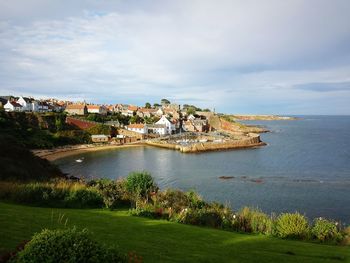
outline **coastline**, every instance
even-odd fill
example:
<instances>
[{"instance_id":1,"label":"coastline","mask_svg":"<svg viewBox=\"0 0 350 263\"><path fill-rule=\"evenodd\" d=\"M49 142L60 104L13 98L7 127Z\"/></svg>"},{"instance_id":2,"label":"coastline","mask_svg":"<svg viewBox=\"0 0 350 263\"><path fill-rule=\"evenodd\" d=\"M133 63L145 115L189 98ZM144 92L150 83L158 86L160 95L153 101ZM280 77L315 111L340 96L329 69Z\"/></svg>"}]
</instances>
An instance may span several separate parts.
<instances>
[{"instance_id":1,"label":"coastline","mask_svg":"<svg viewBox=\"0 0 350 263\"><path fill-rule=\"evenodd\" d=\"M88 152L92 152L108 150L123 148L138 147L143 146L146 144L137 142L137 143L118 145L97 145L89 144L70 146L62 147L51 149L36 149L32 150L33 154L41 158L45 159L49 161L53 161L66 157L83 153Z\"/></svg>"}]
</instances>

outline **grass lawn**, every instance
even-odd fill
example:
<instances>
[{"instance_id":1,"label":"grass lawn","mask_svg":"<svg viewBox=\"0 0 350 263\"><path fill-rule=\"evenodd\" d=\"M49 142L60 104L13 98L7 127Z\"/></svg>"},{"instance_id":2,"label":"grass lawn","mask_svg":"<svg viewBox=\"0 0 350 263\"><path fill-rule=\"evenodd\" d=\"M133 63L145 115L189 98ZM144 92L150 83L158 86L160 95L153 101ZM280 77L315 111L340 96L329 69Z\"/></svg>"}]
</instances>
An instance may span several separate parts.
<instances>
[{"instance_id":1,"label":"grass lawn","mask_svg":"<svg viewBox=\"0 0 350 263\"><path fill-rule=\"evenodd\" d=\"M322 245L298 241L289 241L257 235L240 234L218 230L185 225L159 220L152 220L144 218L129 216L127 211L112 211L97 209L86 210L70 209L57 209L33 207L10 204L0 202L0 253L14 248L20 241L30 239L33 234L44 228L52 228L63 227L68 217L67 226L76 226L80 228L88 228L97 240L112 246L117 245L123 253L134 251L144 258L144 262L350 262L350 247ZM62 215L63 219L59 220Z\"/></svg>"}]
</instances>

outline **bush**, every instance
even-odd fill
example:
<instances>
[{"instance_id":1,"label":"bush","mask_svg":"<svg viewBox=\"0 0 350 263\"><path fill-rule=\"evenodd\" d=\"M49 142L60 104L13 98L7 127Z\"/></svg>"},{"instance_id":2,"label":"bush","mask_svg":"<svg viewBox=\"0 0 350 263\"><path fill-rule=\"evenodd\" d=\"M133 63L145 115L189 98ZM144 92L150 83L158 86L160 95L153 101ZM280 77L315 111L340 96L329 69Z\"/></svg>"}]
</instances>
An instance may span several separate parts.
<instances>
[{"instance_id":1,"label":"bush","mask_svg":"<svg viewBox=\"0 0 350 263\"><path fill-rule=\"evenodd\" d=\"M150 173L143 171L145 172L133 172L128 175L126 179L126 188L133 198L135 202L140 198L145 198L147 201L150 194L158 190L158 188L152 177Z\"/></svg>"},{"instance_id":2,"label":"bush","mask_svg":"<svg viewBox=\"0 0 350 263\"><path fill-rule=\"evenodd\" d=\"M314 238L322 242L338 242L342 239L342 235L339 231L337 227L337 223L335 222L330 221L326 219L321 218L317 218L315 221L313 226L311 232Z\"/></svg>"},{"instance_id":3,"label":"bush","mask_svg":"<svg viewBox=\"0 0 350 263\"><path fill-rule=\"evenodd\" d=\"M94 187L100 192L101 196L102 195L105 207L112 209L116 208L117 206L126 204L130 205L130 197L129 197L125 188L125 185L123 181L114 181L107 179L99 179L101 180L92 181L87 184Z\"/></svg>"},{"instance_id":4,"label":"bush","mask_svg":"<svg viewBox=\"0 0 350 263\"><path fill-rule=\"evenodd\" d=\"M212 210L203 208L204 209L185 209L184 215L179 219L181 223L188 224L192 225L205 226L216 228L221 228L222 226L223 221L220 215L217 211Z\"/></svg>"},{"instance_id":5,"label":"bush","mask_svg":"<svg viewBox=\"0 0 350 263\"><path fill-rule=\"evenodd\" d=\"M103 207L104 201L102 195L96 189L92 188L86 188L84 189L80 189L73 191L71 191L67 197L65 199L66 205L69 207L79 208L94 207Z\"/></svg>"},{"instance_id":6,"label":"bush","mask_svg":"<svg viewBox=\"0 0 350 263\"><path fill-rule=\"evenodd\" d=\"M239 212L237 216L237 220L234 223L234 228L239 231L247 232L252 233L271 234L272 233L272 229L273 223L272 218L267 215L259 210L246 207Z\"/></svg>"},{"instance_id":7,"label":"bush","mask_svg":"<svg viewBox=\"0 0 350 263\"><path fill-rule=\"evenodd\" d=\"M350 245L350 226L346 227L342 232L343 238L341 241L341 244L344 245Z\"/></svg>"},{"instance_id":8,"label":"bush","mask_svg":"<svg viewBox=\"0 0 350 263\"><path fill-rule=\"evenodd\" d=\"M29 243L25 245L24 250L18 253L13 262L19 263L40 262L85 262L126 262L125 257L118 253L116 249L107 248L92 239L86 230L78 231L74 228L73 229L61 230L44 230L40 233L35 235Z\"/></svg>"},{"instance_id":9,"label":"bush","mask_svg":"<svg viewBox=\"0 0 350 263\"><path fill-rule=\"evenodd\" d=\"M275 233L278 237L285 238L291 238L304 239L308 237L309 233L309 226L306 217L298 213L283 213L277 218L275 226Z\"/></svg>"},{"instance_id":10,"label":"bush","mask_svg":"<svg viewBox=\"0 0 350 263\"><path fill-rule=\"evenodd\" d=\"M103 198L100 192L96 189L92 187L88 187L84 184L80 183L74 183L67 181L56 181L58 182L44 183L30 183L0 182L0 199L8 200L20 203L30 204L42 206L81 208L90 207L92 208L103 207Z\"/></svg>"}]
</instances>

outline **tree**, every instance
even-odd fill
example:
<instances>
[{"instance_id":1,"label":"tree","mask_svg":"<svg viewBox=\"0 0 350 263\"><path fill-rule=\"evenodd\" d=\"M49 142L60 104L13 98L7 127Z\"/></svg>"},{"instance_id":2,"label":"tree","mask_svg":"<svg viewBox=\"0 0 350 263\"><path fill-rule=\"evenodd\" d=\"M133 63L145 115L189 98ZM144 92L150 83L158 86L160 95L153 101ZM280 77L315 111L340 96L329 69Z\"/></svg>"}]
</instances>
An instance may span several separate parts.
<instances>
[{"instance_id":1,"label":"tree","mask_svg":"<svg viewBox=\"0 0 350 263\"><path fill-rule=\"evenodd\" d=\"M145 103L145 108L149 108L147 109L151 108L151 104L148 102Z\"/></svg>"},{"instance_id":2,"label":"tree","mask_svg":"<svg viewBox=\"0 0 350 263\"><path fill-rule=\"evenodd\" d=\"M161 102L162 106L164 104L168 105L166 104L170 104L170 101L166 99L162 99Z\"/></svg>"},{"instance_id":3,"label":"tree","mask_svg":"<svg viewBox=\"0 0 350 263\"><path fill-rule=\"evenodd\" d=\"M137 203L137 201L141 199L145 199L148 200L149 195L153 192L157 192L158 188L152 177L150 173L149 173L145 171L141 172L132 172L127 176L125 184L127 190L131 195L134 202Z\"/></svg>"},{"instance_id":4,"label":"tree","mask_svg":"<svg viewBox=\"0 0 350 263\"><path fill-rule=\"evenodd\" d=\"M203 109L203 112L211 112L211 110L207 108Z\"/></svg>"},{"instance_id":5,"label":"tree","mask_svg":"<svg viewBox=\"0 0 350 263\"><path fill-rule=\"evenodd\" d=\"M135 115L130 118L130 122L131 124L138 123L143 123L143 119L139 116L137 115Z\"/></svg>"},{"instance_id":6,"label":"tree","mask_svg":"<svg viewBox=\"0 0 350 263\"><path fill-rule=\"evenodd\" d=\"M161 105L157 103L154 103L153 106L155 108L161 107Z\"/></svg>"},{"instance_id":7,"label":"tree","mask_svg":"<svg viewBox=\"0 0 350 263\"><path fill-rule=\"evenodd\" d=\"M188 110L186 111L188 115L192 115L190 114L194 115L196 113L196 109L194 107L190 107L186 109Z\"/></svg>"}]
</instances>

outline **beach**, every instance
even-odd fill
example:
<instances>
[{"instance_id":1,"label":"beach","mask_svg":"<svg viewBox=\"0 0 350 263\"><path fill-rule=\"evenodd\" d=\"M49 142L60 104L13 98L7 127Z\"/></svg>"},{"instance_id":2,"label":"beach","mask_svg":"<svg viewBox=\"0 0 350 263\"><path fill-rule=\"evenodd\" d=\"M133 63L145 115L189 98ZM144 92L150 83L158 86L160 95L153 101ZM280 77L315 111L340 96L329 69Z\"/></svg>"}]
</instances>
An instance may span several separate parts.
<instances>
[{"instance_id":1,"label":"beach","mask_svg":"<svg viewBox=\"0 0 350 263\"><path fill-rule=\"evenodd\" d=\"M54 161L65 157L79 154L87 152L92 152L109 150L121 148L137 147L142 146L145 144L139 142L135 142L137 143L133 143L120 145L107 144L109 145L103 144L90 144L76 145L63 147L59 147L52 149L40 149L32 150L33 153L37 156L46 159L50 161Z\"/></svg>"}]
</instances>

